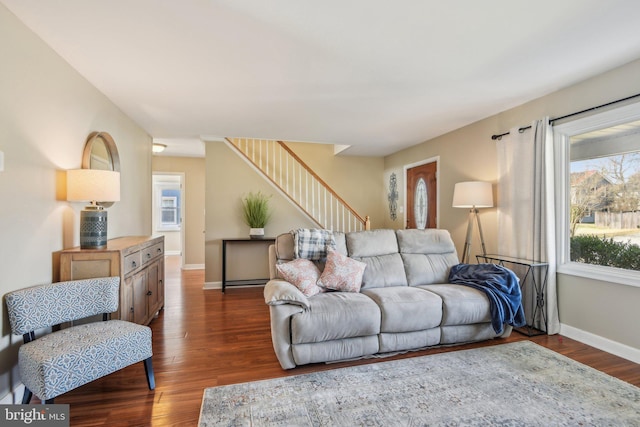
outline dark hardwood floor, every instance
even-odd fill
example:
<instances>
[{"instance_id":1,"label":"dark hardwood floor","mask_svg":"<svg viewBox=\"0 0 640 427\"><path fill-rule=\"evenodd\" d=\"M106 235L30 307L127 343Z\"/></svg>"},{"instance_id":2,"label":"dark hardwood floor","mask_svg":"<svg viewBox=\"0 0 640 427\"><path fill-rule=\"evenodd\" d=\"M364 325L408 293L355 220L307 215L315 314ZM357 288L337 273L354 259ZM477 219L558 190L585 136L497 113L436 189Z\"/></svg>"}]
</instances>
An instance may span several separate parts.
<instances>
[{"instance_id":1,"label":"dark hardwood floor","mask_svg":"<svg viewBox=\"0 0 640 427\"><path fill-rule=\"evenodd\" d=\"M269 324L269 311L262 298L262 288L229 288L224 296L220 290L203 290L204 275L202 271L180 271L178 257L168 257L166 265L166 307L151 324L154 336L154 362L156 389L150 392L147 387L142 363L132 366L56 398L56 403L71 404L71 426L197 426L203 389L214 386L305 373L379 361L368 360L327 365L321 364L306 366L287 371L281 370L271 346ZM530 338L515 332L506 340L494 340L477 344L415 352L394 358L412 357L529 339L541 345L640 387L640 365L625 360L561 336L543 336Z\"/></svg>"}]
</instances>

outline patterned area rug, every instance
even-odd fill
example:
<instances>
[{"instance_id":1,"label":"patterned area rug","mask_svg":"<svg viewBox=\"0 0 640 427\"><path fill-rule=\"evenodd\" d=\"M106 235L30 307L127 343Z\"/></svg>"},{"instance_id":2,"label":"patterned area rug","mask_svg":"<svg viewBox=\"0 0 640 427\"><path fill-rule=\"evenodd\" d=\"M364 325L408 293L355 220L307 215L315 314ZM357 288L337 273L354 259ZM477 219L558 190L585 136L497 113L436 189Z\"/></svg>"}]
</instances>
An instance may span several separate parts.
<instances>
[{"instance_id":1,"label":"patterned area rug","mask_svg":"<svg viewBox=\"0 0 640 427\"><path fill-rule=\"evenodd\" d=\"M530 426L640 426L640 388L607 375L528 341L370 364L289 377L205 389L199 426L356 426L360 425L383 426L485 426L489 425Z\"/></svg>"}]
</instances>

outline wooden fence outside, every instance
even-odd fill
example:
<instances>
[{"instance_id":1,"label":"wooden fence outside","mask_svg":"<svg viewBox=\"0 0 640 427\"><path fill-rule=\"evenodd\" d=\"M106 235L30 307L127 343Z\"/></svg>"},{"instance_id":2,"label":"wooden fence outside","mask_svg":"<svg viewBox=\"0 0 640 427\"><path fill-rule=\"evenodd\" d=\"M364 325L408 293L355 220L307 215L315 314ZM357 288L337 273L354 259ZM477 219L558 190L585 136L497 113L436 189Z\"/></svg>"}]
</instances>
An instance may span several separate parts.
<instances>
[{"instance_id":1,"label":"wooden fence outside","mask_svg":"<svg viewBox=\"0 0 640 427\"><path fill-rule=\"evenodd\" d=\"M621 229L625 229L640 228L640 212L595 212L595 225L602 228Z\"/></svg>"}]
</instances>

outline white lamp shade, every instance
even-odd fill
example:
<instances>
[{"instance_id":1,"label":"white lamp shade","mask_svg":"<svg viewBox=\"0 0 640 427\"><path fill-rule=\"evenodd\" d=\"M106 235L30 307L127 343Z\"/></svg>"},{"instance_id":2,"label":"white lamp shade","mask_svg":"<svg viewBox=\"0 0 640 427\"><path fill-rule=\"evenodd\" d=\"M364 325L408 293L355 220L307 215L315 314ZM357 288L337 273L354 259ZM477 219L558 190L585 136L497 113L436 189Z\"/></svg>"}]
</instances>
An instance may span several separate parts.
<instances>
[{"instance_id":1,"label":"white lamp shade","mask_svg":"<svg viewBox=\"0 0 640 427\"><path fill-rule=\"evenodd\" d=\"M120 200L120 172L94 169L67 170L67 201L85 201L108 202L115 202Z\"/></svg>"},{"instance_id":2,"label":"white lamp shade","mask_svg":"<svg viewBox=\"0 0 640 427\"><path fill-rule=\"evenodd\" d=\"M492 184L488 182L471 181L469 182L462 182L455 184L452 207L461 208L482 208L493 207L493 201Z\"/></svg>"}]
</instances>

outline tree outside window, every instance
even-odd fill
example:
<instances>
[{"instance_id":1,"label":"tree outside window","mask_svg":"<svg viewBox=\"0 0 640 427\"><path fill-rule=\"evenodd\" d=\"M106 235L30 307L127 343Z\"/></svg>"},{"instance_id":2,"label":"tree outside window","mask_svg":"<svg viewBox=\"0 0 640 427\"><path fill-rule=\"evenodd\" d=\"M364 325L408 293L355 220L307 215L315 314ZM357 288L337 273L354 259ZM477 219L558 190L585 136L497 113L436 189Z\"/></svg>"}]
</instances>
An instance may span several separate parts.
<instances>
[{"instance_id":1,"label":"tree outside window","mask_svg":"<svg viewBox=\"0 0 640 427\"><path fill-rule=\"evenodd\" d=\"M640 270L640 150L631 151L629 147L640 147L640 134L637 128L621 130L619 125L611 128L600 130L593 137L588 134L577 136L576 155L572 153L570 167L570 208L569 212L570 252L570 261L633 270ZM583 158L580 153L594 153L592 157ZM608 151L610 155L602 155L604 151Z\"/></svg>"}]
</instances>

